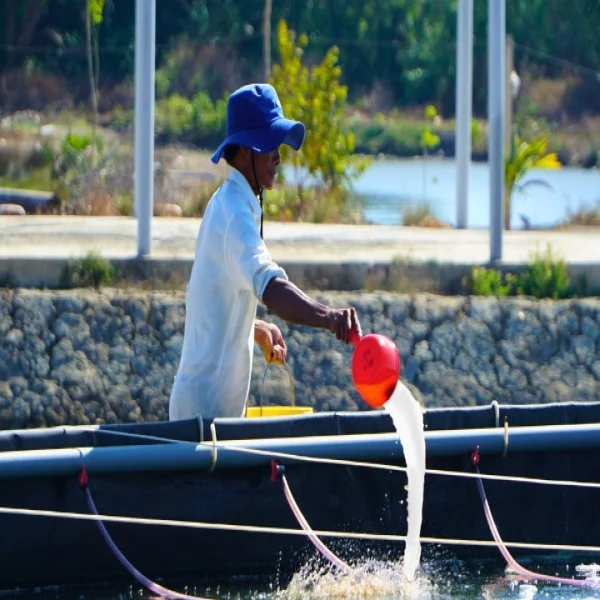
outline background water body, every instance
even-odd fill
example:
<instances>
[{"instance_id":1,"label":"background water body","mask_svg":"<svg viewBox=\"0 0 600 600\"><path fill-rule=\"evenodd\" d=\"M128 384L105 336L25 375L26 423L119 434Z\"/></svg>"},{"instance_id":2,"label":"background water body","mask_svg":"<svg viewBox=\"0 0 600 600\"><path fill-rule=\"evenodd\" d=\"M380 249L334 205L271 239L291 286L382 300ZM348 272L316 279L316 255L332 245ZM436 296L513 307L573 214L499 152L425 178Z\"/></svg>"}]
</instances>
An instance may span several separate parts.
<instances>
[{"instance_id":1,"label":"background water body","mask_svg":"<svg viewBox=\"0 0 600 600\"><path fill-rule=\"evenodd\" d=\"M453 159L427 158L408 159L374 159L370 166L354 184L354 193L363 205L364 218L371 223L389 225L401 225L403 212L426 202L435 216L455 227L457 210L456 193L456 165ZM523 222L519 215L524 215L534 227L548 227L562 221L571 213L583 208L589 209L600 207L600 171L596 169L589 170L565 167L559 170L533 170L522 179L521 183L534 179L542 179L552 186L552 191L543 186L531 186L523 192L515 191L513 197L512 228L523 229ZM468 207L468 228L488 228L490 211L489 170L487 163L472 163L470 169L470 185Z\"/></svg>"}]
</instances>

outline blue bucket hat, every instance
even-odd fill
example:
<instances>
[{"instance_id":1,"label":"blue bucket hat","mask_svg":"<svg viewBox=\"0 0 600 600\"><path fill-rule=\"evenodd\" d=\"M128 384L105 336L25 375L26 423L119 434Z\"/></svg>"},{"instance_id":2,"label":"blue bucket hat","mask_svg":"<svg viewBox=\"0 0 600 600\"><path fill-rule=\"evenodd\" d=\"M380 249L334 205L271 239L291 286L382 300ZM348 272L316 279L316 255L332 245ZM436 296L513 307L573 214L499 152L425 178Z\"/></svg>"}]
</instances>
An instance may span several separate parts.
<instances>
[{"instance_id":1,"label":"blue bucket hat","mask_svg":"<svg viewBox=\"0 0 600 600\"><path fill-rule=\"evenodd\" d=\"M284 118L282 107L275 89L270 84L252 84L241 87L229 96L227 111L227 137L221 144L211 158L213 163L218 163L226 146L231 145L240 145L260 153L272 152L282 144L287 144L297 151L302 146L305 136L305 126L300 122Z\"/></svg>"}]
</instances>

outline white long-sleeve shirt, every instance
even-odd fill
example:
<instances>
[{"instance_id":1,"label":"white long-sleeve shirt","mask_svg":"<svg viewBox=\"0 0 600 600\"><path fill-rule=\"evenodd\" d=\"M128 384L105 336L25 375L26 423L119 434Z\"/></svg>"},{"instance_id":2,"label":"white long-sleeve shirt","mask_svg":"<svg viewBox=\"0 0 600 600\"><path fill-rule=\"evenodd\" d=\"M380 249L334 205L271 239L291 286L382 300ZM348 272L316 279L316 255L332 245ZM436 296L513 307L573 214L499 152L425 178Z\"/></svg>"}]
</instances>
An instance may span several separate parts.
<instances>
[{"instance_id":1,"label":"white long-sleeve shirt","mask_svg":"<svg viewBox=\"0 0 600 600\"><path fill-rule=\"evenodd\" d=\"M245 177L232 167L227 178L208 203L198 234L193 268L187 288L185 329L182 353L169 404L169 416L171 420L191 418L199 414L205 419L220 417L240 417L243 413L250 386L254 339L254 327L257 306L269 281L274 277L287 278L286 272L274 262L259 233L261 209L258 201Z\"/></svg>"}]
</instances>

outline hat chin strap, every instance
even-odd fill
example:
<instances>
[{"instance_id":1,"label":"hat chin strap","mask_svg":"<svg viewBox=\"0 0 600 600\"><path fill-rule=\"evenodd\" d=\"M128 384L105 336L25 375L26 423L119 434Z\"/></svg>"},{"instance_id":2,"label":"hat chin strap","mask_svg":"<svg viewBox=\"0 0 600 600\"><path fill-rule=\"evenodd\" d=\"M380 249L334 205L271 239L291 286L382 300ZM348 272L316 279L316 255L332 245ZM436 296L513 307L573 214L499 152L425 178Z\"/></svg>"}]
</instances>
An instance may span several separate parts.
<instances>
[{"instance_id":1,"label":"hat chin strap","mask_svg":"<svg viewBox=\"0 0 600 600\"><path fill-rule=\"evenodd\" d=\"M256 185L259 187L259 199L261 211L260 234L262 240L263 238L263 218L264 214L263 205L263 187L259 185L259 183L256 172L255 165L255 153L252 149L251 156L253 173Z\"/></svg>"}]
</instances>

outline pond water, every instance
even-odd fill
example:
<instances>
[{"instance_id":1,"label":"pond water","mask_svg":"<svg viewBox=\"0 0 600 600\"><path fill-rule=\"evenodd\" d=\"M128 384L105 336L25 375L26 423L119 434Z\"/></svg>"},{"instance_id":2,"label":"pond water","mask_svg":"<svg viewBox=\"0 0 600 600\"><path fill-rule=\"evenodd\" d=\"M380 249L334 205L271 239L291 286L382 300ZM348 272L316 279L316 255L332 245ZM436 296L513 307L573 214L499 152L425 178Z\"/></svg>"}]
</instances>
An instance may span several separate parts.
<instances>
[{"instance_id":1,"label":"pond water","mask_svg":"<svg viewBox=\"0 0 600 600\"><path fill-rule=\"evenodd\" d=\"M344 598L383 598L403 600L464 600L468 599L501 600L585 600L600 599L600 591L580 589L569 586L520 580L506 572L500 561L464 562L440 550L439 557L423 559L418 579L409 585L401 581L402 565L398 563L372 563L352 578L334 578L332 574L314 569L310 566L301 569L291 582L278 582L276 576L270 581L241 578L218 581L171 581L162 583L171 589L202 598L252 600L294 600L331 597ZM39 592L33 596L40 600L123 600L127 598L157 598L136 585L64 588ZM577 566L581 564L574 556L559 563L540 559L520 560L529 568L558 576L582 578ZM28 598L32 596L15 593L1 597ZM589 573L597 572L599 567L588 561Z\"/></svg>"},{"instance_id":2,"label":"pond water","mask_svg":"<svg viewBox=\"0 0 600 600\"><path fill-rule=\"evenodd\" d=\"M393 225L401 224L404 210L426 203L436 217L452 225L456 226L456 168L454 160L433 158L425 160L417 158L401 160L374 159L369 168L354 184L354 192L363 205L364 216L371 223ZM528 186L524 191L516 191L513 196L512 228L523 229L524 222L521 215L535 227L551 226L565 219L568 215L582 208L587 209L598 207L600 202L600 171L568 167L553 171L533 170L524 177L521 183L533 180L542 180L551 186L537 185ZM472 163L470 171L470 186L468 208L468 228L487 228L489 224L489 169L487 163Z\"/></svg>"}]
</instances>

